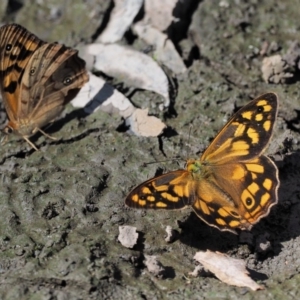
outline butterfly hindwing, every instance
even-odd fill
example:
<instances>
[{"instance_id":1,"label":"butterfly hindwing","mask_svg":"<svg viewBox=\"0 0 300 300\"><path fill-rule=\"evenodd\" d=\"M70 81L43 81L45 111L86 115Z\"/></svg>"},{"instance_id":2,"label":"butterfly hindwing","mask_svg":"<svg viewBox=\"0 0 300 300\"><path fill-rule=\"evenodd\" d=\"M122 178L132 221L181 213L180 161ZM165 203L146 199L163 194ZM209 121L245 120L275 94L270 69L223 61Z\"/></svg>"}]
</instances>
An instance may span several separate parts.
<instances>
[{"instance_id":1,"label":"butterfly hindwing","mask_svg":"<svg viewBox=\"0 0 300 300\"><path fill-rule=\"evenodd\" d=\"M77 56L77 51L59 44L45 44L36 51L30 60L24 74L24 79L21 86L23 98L22 105L22 109L19 113L21 117L28 117L35 121L36 126L40 128L57 117L61 112L66 104L73 99L83 85L88 80L88 76L85 70L85 62ZM24 98L29 100L24 102Z\"/></svg>"},{"instance_id":2,"label":"butterfly hindwing","mask_svg":"<svg viewBox=\"0 0 300 300\"><path fill-rule=\"evenodd\" d=\"M198 216L207 223L222 230L229 230L237 228L245 229L249 229L263 217L269 214L270 208L277 203L277 193L279 182L277 169L274 163L267 157L263 155L252 160L245 162L208 167L210 172L215 175L207 179L200 180L198 185L197 196L192 206Z\"/></svg>"}]
</instances>

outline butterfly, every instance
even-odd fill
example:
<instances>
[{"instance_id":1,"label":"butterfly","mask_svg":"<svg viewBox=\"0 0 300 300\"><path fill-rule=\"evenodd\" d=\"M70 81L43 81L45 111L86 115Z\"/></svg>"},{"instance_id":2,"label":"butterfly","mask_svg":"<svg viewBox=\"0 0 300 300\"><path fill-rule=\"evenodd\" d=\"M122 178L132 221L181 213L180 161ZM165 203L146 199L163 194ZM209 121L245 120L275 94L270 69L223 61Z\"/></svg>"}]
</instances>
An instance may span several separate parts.
<instances>
[{"instance_id":1,"label":"butterfly","mask_svg":"<svg viewBox=\"0 0 300 300\"><path fill-rule=\"evenodd\" d=\"M168 209L180 209L191 206L199 218L208 224L221 230L227 230L235 233L237 229L248 230L263 217L268 215L271 207L275 205L278 200L277 191L279 186L278 169L271 159L262 154L270 141L277 114L278 98L275 93L266 93L253 100L239 110L220 131L199 159L188 159L185 170L177 170L155 177L144 182L132 190L125 200L125 204L130 207L137 208Z\"/></svg>"},{"instance_id":2,"label":"butterfly","mask_svg":"<svg viewBox=\"0 0 300 300\"><path fill-rule=\"evenodd\" d=\"M9 120L3 131L5 134L14 133L24 138L33 148L37 150L36 146L28 138L38 131L49 137L41 128L56 119L63 110L65 105L71 101L77 94L81 88L89 79L85 66L85 61L78 57L78 51L57 43L48 43L41 40L36 36L28 31L23 27L17 24L4 25L0 29L0 88L5 109Z\"/></svg>"}]
</instances>

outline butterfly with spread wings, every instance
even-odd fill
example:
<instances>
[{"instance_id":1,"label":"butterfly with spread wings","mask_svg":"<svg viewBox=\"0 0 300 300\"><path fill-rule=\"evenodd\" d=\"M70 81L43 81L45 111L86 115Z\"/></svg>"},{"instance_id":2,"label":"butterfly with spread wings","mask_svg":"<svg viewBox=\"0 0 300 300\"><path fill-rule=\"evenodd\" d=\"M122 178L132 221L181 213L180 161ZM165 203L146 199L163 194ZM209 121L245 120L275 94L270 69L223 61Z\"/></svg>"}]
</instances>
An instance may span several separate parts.
<instances>
[{"instance_id":1,"label":"butterfly with spread wings","mask_svg":"<svg viewBox=\"0 0 300 300\"><path fill-rule=\"evenodd\" d=\"M198 217L208 224L222 230L235 232L235 229L249 229L263 217L268 215L271 207L277 203L278 199L277 192L279 186L278 169L272 160L263 154L271 138L277 114L278 98L275 93L267 93L255 99L240 109L221 130L203 154L200 159L188 159L186 170L177 170L155 177L144 182L130 192L125 201L126 206L136 208L169 209L181 209L189 206L193 208Z\"/></svg>"}]
</instances>

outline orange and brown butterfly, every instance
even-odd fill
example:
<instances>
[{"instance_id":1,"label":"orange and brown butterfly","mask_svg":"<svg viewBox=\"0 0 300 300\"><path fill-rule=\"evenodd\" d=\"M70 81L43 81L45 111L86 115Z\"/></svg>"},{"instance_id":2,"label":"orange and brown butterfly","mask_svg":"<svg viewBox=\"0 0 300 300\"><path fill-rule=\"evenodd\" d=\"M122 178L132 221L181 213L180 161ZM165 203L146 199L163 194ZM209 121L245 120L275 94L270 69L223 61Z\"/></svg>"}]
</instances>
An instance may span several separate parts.
<instances>
[{"instance_id":1,"label":"orange and brown butterfly","mask_svg":"<svg viewBox=\"0 0 300 300\"><path fill-rule=\"evenodd\" d=\"M64 108L64 106L76 96L80 89L88 80L88 76L85 66L85 61L78 57L78 51L57 43L48 43L41 40L21 26L17 24L4 25L0 29L0 83L2 98L7 114L9 121L4 129L4 133L14 133L24 138L33 148L37 150L36 146L28 138L38 131L49 137L40 129L57 118Z\"/></svg>"},{"instance_id":2,"label":"orange and brown butterfly","mask_svg":"<svg viewBox=\"0 0 300 300\"><path fill-rule=\"evenodd\" d=\"M150 179L133 189L124 201L127 206L135 208L170 209L180 209L191 206L199 218L208 224L222 230L234 232L237 228L250 230L253 224L257 223L261 218L268 215L271 207L278 202L277 192L279 185L278 171L276 166L270 158L262 154L270 141L277 114L278 102L277 94L267 93L255 99L240 109L221 130L200 158L195 160L191 159L187 161L187 166L185 170L176 170Z\"/></svg>"}]
</instances>

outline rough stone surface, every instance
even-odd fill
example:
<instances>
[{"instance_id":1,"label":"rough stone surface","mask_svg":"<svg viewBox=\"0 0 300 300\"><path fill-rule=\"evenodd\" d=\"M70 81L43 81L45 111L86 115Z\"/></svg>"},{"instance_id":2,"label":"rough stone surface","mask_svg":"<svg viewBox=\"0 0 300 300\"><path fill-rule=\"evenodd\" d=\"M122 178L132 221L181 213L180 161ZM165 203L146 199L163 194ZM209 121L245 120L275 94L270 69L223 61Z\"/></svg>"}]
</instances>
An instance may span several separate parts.
<instances>
[{"instance_id":1,"label":"rough stone surface","mask_svg":"<svg viewBox=\"0 0 300 300\"><path fill-rule=\"evenodd\" d=\"M35 152L21 139L13 138L0 147L0 299L229 299L296 299L300 297L300 195L299 178L300 174L299 131L300 83L297 79L289 85L269 85L263 81L261 73L261 49L266 41L271 45L277 45L275 54L282 54L280 49L288 49L291 42L300 41L298 2L294 0L282 1L229 1L205 0L189 10L190 16L184 23L176 23L170 32L189 28L186 40L177 41L183 46L188 72L176 80L179 92L169 113L162 113L158 108L162 98L150 92L136 91L130 98L137 106L150 108L151 113L162 118L169 128L161 138L141 138L129 135L122 129L123 119L100 111L83 118L79 117L81 111L68 106L62 117L45 131L59 139L53 141L39 135L32 139L42 151ZM234 108L267 91L274 91L279 95L280 103L278 120L272 143L276 143L287 130L291 131L287 143L279 143L275 157L280 173L279 204L252 229L251 236L244 238L209 227L199 220L191 210L177 211L143 211L124 208L124 199L130 189L159 172L173 170L184 167L184 161L144 165L145 162L160 161L179 155L184 159L198 157L218 131L234 112ZM38 1L39 5L33 10L32 1L24 0L22 9L11 9L2 21L15 20L44 38L62 41L70 45L68 38L74 36L75 42L84 38L88 41L102 21L102 17L110 6L110 1ZM253 292L246 289L228 286L211 277L186 278L196 265L192 257L198 251L208 249L244 259L251 270L250 276L267 288L263 291ZM132 250L123 248L117 240L120 225L134 225L142 236L138 245ZM166 268L165 279L156 278L146 271L143 261L145 255L155 255ZM164 242L166 225L180 231L179 239L170 244ZM257 252L255 245L268 232L268 251ZM200 47L199 60L193 60L196 45ZM142 48L143 44L135 39L133 47ZM63 3L69 3L62 10Z\"/></svg>"}]
</instances>

